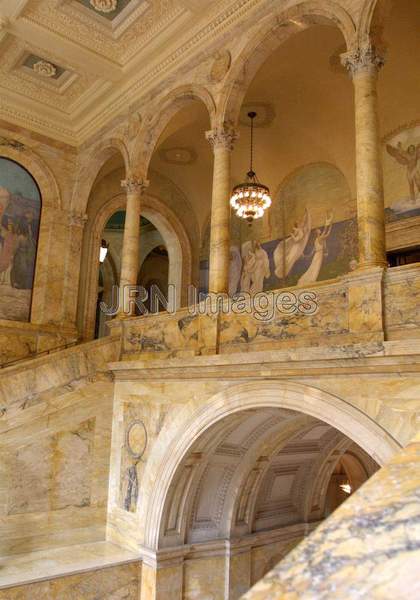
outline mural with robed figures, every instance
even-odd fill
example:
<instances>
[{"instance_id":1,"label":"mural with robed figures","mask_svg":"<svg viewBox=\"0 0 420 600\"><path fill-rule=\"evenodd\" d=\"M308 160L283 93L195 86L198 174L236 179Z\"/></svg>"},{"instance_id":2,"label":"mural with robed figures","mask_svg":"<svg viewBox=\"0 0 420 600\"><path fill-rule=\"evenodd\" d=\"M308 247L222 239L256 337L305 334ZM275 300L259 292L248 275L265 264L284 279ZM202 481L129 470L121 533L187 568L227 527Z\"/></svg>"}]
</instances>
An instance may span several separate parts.
<instances>
[{"instance_id":1,"label":"mural with robed figures","mask_svg":"<svg viewBox=\"0 0 420 600\"><path fill-rule=\"evenodd\" d=\"M30 317L32 290L33 286L41 207L41 198L38 186L30 174L19 164L9 159L0 157L0 319L20 321L29 321Z\"/></svg>"},{"instance_id":2,"label":"mural with robed figures","mask_svg":"<svg viewBox=\"0 0 420 600\"><path fill-rule=\"evenodd\" d=\"M403 126L398 132L388 136L384 145L383 159L384 165L384 183L386 215L387 221L390 222L405 218L420 216L420 124Z\"/></svg>"},{"instance_id":3,"label":"mural with robed figures","mask_svg":"<svg viewBox=\"0 0 420 600\"><path fill-rule=\"evenodd\" d=\"M264 218L254 222L250 228L245 222L241 227L240 235L231 230L231 249L229 293L246 292L253 294L264 291L294 286L308 286L318 281L332 279L356 269L358 265L358 248L356 210L356 202L352 196L345 177L339 169L328 163L313 163L299 168L286 179ZM208 261L202 259L200 289L205 292L208 278ZM234 225L240 220L233 216Z\"/></svg>"}]
</instances>

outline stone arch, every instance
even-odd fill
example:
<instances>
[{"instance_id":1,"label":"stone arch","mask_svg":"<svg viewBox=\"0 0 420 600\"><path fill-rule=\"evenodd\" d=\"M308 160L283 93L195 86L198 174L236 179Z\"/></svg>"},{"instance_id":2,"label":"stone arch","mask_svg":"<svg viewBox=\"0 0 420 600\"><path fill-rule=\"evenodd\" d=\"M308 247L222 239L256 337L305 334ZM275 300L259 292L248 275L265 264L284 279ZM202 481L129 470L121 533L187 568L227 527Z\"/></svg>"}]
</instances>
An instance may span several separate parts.
<instances>
[{"instance_id":1,"label":"stone arch","mask_svg":"<svg viewBox=\"0 0 420 600\"><path fill-rule=\"evenodd\" d=\"M385 19L388 15L395 0L366 0L364 4L361 12L357 30L358 32L358 42L360 46L371 41L377 46L382 47L384 43L382 36Z\"/></svg>"},{"instance_id":2,"label":"stone arch","mask_svg":"<svg viewBox=\"0 0 420 600\"><path fill-rule=\"evenodd\" d=\"M216 107L213 97L205 87L192 84L182 86L175 89L154 105L148 116L146 116L144 124L141 129L140 133L133 146L131 154L131 163L135 172L142 173L147 173L149 168L150 162L160 136L171 119L176 113L190 102L196 100L202 102L207 110L211 127L213 127L215 122Z\"/></svg>"},{"instance_id":3,"label":"stone arch","mask_svg":"<svg viewBox=\"0 0 420 600\"><path fill-rule=\"evenodd\" d=\"M122 156L126 175L130 170L129 153L124 141L116 136L102 141L86 150L81 155L79 161L79 169L72 199L72 209L79 214L84 215L86 211L89 197L99 172L105 163L113 156L118 153Z\"/></svg>"},{"instance_id":4,"label":"stone arch","mask_svg":"<svg viewBox=\"0 0 420 600\"><path fill-rule=\"evenodd\" d=\"M50 234L50 225L57 217L57 213L63 210L61 194L57 181L50 168L38 154L25 146L19 149L9 146L1 146L0 151L0 156L14 161L26 169L36 182L40 191L42 204L34 279L32 297L31 322L41 323L48 319L45 315L50 273L48 267L51 255L52 240ZM42 270L38 266L42 264Z\"/></svg>"},{"instance_id":5,"label":"stone arch","mask_svg":"<svg viewBox=\"0 0 420 600\"><path fill-rule=\"evenodd\" d=\"M178 292L177 301L182 302L180 292L185 289L191 280L192 262L192 251L189 239L182 224L174 213L159 199L146 194L142 199L141 214L151 222L160 232L168 250L170 266L169 277L169 284L175 285ZM85 234L89 242L86 264L87 271L85 277L86 285L83 295L79 317L79 327L83 332L83 339L90 339L94 333L97 282L98 278L99 260L98 251L103 230L110 217L118 210L125 210L126 204L126 195L121 192L102 205L93 222L86 226Z\"/></svg>"},{"instance_id":6,"label":"stone arch","mask_svg":"<svg viewBox=\"0 0 420 600\"><path fill-rule=\"evenodd\" d=\"M247 383L231 387L215 396L191 414L191 406L185 408L161 434L169 441L159 446L150 458L144 474L144 481L153 481L154 485L150 495L146 495L140 503L139 519L145 524L144 541L146 546L154 550L158 549L165 504L171 484L179 466L193 444L213 425L228 416L244 411L270 407L289 410L311 416L335 428L361 447L381 466L385 463L402 447L393 435L393 431L387 430L366 414L344 400L331 394L310 386L288 381L267 381L263 383Z\"/></svg>"},{"instance_id":7,"label":"stone arch","mask_svg":"<svg viewBox=\"0 0 420 600\"><path fill-rule=\"evenodd\" d=\"M326 23L338 28L342 32L348 51L354 46L356 34L355 25L350 15L336 3L329 0L305 0L285 10L281 8L274 10L271 6L267 8L267 14L257 22L251 40L245 47L235 61L222 90L218 107L217 121L221 123L226 122L237 125L243 100L250 84L261 66L270 55L274 51L290 37L305 28L318 23Z\"/></svg>"}]
</instances>

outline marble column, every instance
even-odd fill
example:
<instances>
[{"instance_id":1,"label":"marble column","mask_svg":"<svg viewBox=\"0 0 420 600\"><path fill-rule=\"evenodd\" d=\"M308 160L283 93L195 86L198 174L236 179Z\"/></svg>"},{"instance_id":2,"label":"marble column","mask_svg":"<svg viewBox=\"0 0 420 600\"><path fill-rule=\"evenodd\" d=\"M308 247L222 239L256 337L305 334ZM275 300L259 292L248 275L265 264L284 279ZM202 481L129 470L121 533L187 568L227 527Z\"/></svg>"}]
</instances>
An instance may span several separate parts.
<instances>
[{"instance_id":1,"label":"marble column","mask_svg":"<svg viewBox=\"0 0 420 600\"><path fill-rule=\"evenodd\" d=\"M223 126L206 133L206 137L212 146L214 154L213 181L211 216L210 247L209 278L209 292L214 293L228 292L229 284L230 240L230 205L231 183L231 154L236 136L235 132L230 128Z\"/></svg>"},{"instance_id":2,"label":"marble column","mask_svg":"<svg viewBox=\"0 0 420 600\"><path fill-rule=\"evenodd\" d=\"M380 142L377 99L377 79L379 70L383 65L383 60L372 45L367 44L342 56L343 63L351 74L354 86L355 102L356 160L357 209L358 217L359 253L359 262L360 268L368 268L374 266L386 266L385 225L383 182L381 159L381 146Z\"/></svg>"},{"instance_id":3,"label":"marble column","mask_svg":"<svg viewBox=\"0 0 420 600\"><path fill-rule=\"evenodd\" d=\"M69 226L67 247L68 247L66 262L65 281L64 286L65 290L64 303L64 322L76 330L77 304L77 300L79 292L79 283L83 237L84 231L88 218L86 214L69 211L68 216Z\"/></svg>"},{"instance_id":4,"label":"marble column","mask_svg":"<svg viewBox=\"0 0 420 600\"><path fill-rule=\"evenodd\" d=\"M139 267L140 222L140 217L141 197L145 190L148 186L148 182L143 178L135 176L131 176L121 182L122 187L126 190L127 198L123 243L121 261L120 290L123 300L120 305L120 316L124 315L129 316L134 313L134 304L129 302L128 294L123 291L130 286L136 286L137 282Z\"/></svg>"}]
</instances>

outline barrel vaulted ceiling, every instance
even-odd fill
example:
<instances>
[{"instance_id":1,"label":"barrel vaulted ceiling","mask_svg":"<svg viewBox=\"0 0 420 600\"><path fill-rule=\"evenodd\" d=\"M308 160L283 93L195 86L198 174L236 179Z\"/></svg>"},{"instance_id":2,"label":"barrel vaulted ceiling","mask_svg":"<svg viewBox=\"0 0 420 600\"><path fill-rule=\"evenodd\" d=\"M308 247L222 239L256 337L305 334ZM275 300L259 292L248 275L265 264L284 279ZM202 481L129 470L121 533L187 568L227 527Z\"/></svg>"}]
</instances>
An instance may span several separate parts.
<instances>
[{"instance_id":1,"label":"barrel vaulted ceiling","mask_svg":"<svg viewBox=\"0 0 420 600\"><path fill-rule=\"evenodd\" d=\"M213 41L225 13L237 0L116 0L0 0L0 119L35 130L66 142L77 144L85 140L135 98L155 82L155 78L170 66L182 60L197 45Z\"/></svg>"}]
</instances>

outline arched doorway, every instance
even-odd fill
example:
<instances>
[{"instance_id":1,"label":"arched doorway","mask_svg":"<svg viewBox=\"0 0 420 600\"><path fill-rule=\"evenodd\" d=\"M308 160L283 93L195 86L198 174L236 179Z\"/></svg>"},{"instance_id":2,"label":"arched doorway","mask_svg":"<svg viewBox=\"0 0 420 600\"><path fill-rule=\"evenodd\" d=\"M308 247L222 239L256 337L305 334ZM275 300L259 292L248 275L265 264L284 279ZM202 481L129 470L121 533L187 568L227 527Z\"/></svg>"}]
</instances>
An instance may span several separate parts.
<instances>
[{"instance_id":1,"label":"arched doorway","mask_svg":"<svg viewBox=\"0 0 420 600\"><path fill-rule=\"evenodd\" d=\"M98 276L98 286L96 308L95 337L101 337L107 334L106 323L113 316L108 316L102 309L103 304L112 307L117 295L116 289L120 282L121 264L125 218L125 210L116 210L107 221L101 235L101 243L106 251L99 263ZM159 289L164 297L168 298L168 292L169 276L177 277L176 273L170 273L170 260L164 237L151 221L142 215L140 222L139 233L141 242L140 255L140 262L141 266L138 279L138 285L149 291L152 284L158 285ZM171 244L170 249L172 262L178 263L182 262L176 248ZM144 303L146 308L150 310L150 304L146 299Z\"/></svg>"},{"instance_id":2,"label":"arched doorway","mask_svg":"<svg viewBox=\"0 0 420 600\"><path fill-rule=\"evenodd\" d=\"M169 554L176 548L178 556L183 556L183 587L197 594L211 593L217 595L235 580L228 598L237 598L261 577L397 451L399 447L392 437L368 416L337 397L308 386L288 381L266 381L232 386L197 407L196 400L183 407L161 432L146 466L139 465L139 481L143 481L137 519L145 529L144 546ZM243 557L245 566L234 566L237 551ZM209 577L216 570L217 577Z\"/></svg>"}]
</instances>

